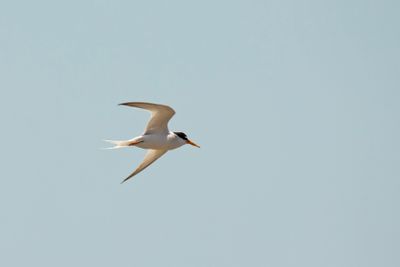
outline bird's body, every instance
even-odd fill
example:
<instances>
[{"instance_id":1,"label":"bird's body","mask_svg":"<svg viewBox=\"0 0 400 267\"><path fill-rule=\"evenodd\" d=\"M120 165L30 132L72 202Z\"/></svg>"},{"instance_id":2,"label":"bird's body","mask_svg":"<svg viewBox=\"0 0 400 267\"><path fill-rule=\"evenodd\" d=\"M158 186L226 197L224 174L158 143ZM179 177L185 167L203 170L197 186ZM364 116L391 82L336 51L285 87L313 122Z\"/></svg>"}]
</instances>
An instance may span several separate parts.
<instances>
[{"instance_id":1,"label":"bird's body","mask_svg":"<svg viewBox=\"0 0 400 267\"><path fill-rule=\"evenodd\" d=\"M168 132L167 134L162 133L158 134L156 133L150 134L146 134L139 137L140 142L135 146L145 149L161 149L172 150L178 148L186 143L185 141L172 132Z\"/></svg>"},{"instance_id":2,"label":"bird's body","mask_svg":"<svg viewBox=\"0 0 400 267\"><path fill-rule=\"evenodd\" d=\"M144 134L129 140L117 141L105 140L112 143L116 145L116 146L112 148L120 148L124 147L135 146L144 149L151 149L172 150L180 147L181 146L186 144L185 140L184 140L178 136L173 132L169 132L167 133L158 133Z\"/></svg>"},{"instance_id":3,"label":"bird's body","mask_svg":"<svg viewBox=\"0 0 400 267\"><path fill-rule=\"evenodd\" d=\"M129 102L120 104L122 105L146 109L152 113L151 117L143 134L130 140L119 141L105 140L115 145L113 148L132 147L133 146L148 150L144 160L131 175L128 176L123 182L129 179L143 170L168 151L178 148L186 144L190 144L199 148L199 146L187 138L186 134L179 132L172 132L168 130L168 122L175 113L173 109L168 106L157 104L141 102Z\"/></svg>"}]
</instances>

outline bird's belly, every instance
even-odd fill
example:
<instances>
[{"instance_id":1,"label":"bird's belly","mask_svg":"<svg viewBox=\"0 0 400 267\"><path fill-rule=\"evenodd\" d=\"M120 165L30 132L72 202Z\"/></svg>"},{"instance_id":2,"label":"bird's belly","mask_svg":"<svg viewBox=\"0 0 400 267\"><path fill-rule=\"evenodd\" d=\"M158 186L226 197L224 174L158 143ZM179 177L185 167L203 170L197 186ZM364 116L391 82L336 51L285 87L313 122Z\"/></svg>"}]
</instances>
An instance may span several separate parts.
<instances>
[{"instance_id":1,"label":"bird's belly","mask_svg":"<svg viewBox=\"0 0 400 267\"><path fill-rule=\"evenodd\" d=\"M167 149L167 150L171 149L171 145L167 137L156 135L147 135L143 136L143 141L136 145L136 146L144 149Z\"/></svg>"}]
</instances>

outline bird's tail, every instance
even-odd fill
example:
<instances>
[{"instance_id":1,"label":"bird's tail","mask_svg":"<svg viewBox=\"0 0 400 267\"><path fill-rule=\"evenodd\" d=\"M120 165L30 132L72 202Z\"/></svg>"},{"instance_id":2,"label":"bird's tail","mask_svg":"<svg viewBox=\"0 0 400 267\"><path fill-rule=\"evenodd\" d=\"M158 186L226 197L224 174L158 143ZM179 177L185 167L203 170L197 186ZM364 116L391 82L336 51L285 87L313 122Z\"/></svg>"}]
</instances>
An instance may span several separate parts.
<instances>
[{"instance_id":1,"label":"bird's tail","mask_svg":"<svg viewBox=\"0 0 400 267\"><path fill-rule=\"evenodd\" d=\"M104 140L102 141L108 142L114 145L113 147L105 148L103 149L115 149L119 148L128 147L130 145L131 141L129 140L120 141L112 140Z\"/></svg>"}]
</instances>

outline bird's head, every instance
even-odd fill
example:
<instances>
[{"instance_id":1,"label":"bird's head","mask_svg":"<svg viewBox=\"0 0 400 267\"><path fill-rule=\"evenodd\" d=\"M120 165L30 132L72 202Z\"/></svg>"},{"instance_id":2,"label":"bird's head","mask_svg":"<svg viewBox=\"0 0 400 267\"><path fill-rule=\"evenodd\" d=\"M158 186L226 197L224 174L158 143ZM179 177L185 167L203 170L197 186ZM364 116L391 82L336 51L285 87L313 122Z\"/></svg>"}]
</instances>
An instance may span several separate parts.
<instances>
[{"instance_id":1,"label":"bird's head","mask_svg":"<svg viewBox=\"0 0 400 267\"><path fill-rule=\"evenodd\" d=\"M189 139L188 138L186 134L182 132L174 132L174 134L184 141L185 141L186 144L189 144L196 147L200 148L201 147Z\"/></svg>"}]
</instances>

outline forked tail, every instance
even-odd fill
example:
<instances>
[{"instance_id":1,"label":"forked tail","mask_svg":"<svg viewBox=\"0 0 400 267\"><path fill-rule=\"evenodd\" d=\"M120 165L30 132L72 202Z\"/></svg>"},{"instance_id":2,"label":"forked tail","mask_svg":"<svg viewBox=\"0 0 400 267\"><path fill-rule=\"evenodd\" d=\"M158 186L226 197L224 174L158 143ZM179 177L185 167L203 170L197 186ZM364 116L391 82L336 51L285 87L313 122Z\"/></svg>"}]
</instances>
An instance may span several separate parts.
<instances>
[{"instance_id":1,"label":"forked tail","mask_svg":"<svg viewBox=\"0 0 400 267\"><path fill-rule=\"evenodd\" d=\"M132 141L130 140L119 141L115 140L105 140L103 141L108 142L114 145L113 147L105 148L103 149L114 149L126 147L130 146L130 145Z\"/></svg>"}]
</instances>

